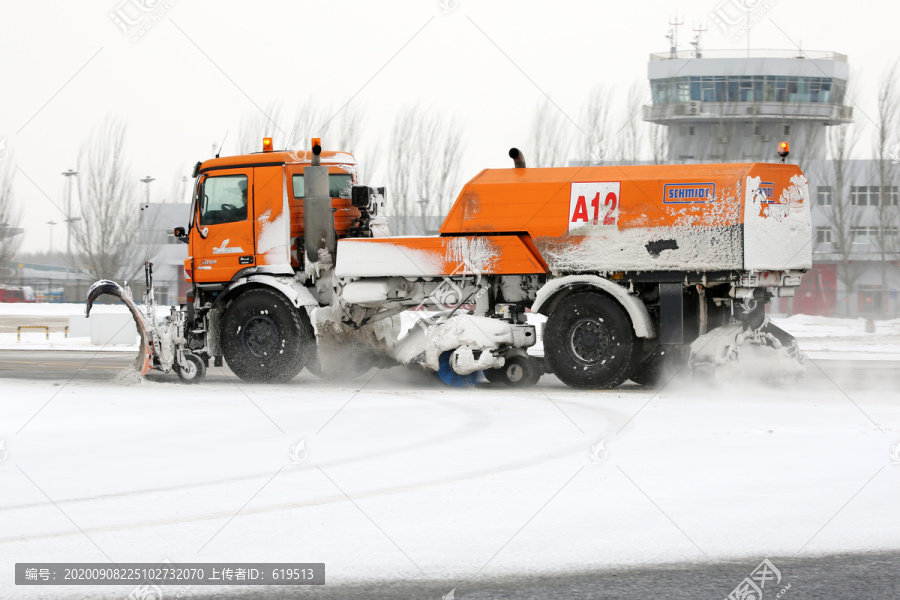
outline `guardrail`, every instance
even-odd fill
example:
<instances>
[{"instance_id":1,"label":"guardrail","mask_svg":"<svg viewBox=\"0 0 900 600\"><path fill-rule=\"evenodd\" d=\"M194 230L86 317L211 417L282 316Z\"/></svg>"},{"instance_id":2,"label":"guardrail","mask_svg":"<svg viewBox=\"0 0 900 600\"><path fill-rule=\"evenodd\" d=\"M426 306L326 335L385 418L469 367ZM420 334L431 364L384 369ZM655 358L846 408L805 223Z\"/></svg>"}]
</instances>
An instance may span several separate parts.
<instances>
[{"instance_id":1,"label":"guardrail","mask_svg":"<svg viewBox=\"0 0 900 600\"><path fill-rule=\"evenodd\" d=\"M45 332L45 339L49 341L49 326L41 325L26 325L22 326L17 326L17 341L20 342L21 340L21 333L22 329L43 329ZM64 335L66 339L68 336L68 331L69 327L65 325L64 330Z\"/></svg>"}]
</instances>

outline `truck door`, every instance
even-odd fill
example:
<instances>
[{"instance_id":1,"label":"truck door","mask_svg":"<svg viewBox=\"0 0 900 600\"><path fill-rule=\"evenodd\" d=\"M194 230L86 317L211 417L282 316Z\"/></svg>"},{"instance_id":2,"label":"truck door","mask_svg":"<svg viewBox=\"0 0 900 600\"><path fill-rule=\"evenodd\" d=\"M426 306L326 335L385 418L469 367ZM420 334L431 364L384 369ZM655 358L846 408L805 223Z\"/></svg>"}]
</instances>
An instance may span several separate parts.
<instances>
[{"instance_id":1,"label":"truck door","mask_svg":"<svg viewBox=\"0 0 900 600\"><path fill-rule=\"evenodd\" d=\"M194 260L194 280L198 282L228 282L240 270L253 265L255 252L253 225L253 184L252 169L226 169L204 175L200 183L196 219L197 235L192 235L191 255Z\"/></svg>"}]
</instances>

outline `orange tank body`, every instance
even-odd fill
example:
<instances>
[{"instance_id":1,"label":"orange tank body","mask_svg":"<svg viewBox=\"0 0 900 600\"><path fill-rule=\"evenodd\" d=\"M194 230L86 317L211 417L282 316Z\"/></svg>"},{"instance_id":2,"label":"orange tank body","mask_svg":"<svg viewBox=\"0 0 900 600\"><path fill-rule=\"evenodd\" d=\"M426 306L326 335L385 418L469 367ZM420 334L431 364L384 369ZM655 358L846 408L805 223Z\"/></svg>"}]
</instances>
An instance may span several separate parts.
<instances>
[{"instance_id":1,"label":"orange tank body","mask_svg":"<svg viewBox=\"0 0 900 600\"><path fill-rule=\"evenodd\" d=\"M809 268L811 257L809 243L809 204L806 180L797 165L758 163L499 169L483 170L464 187L441 227L441 236L515 233L530 238L552 271L567 272L642 270L766 269ZM758 247L771 241L773 247Z\"/></svg>"},{"instance_id":2,"label":"orange tank body","mask_svg":"<svg viewBox=\"0 0 900 600\"><path fill-rule=\"evenodd\" d=\"M402 266L403 276L431 276L474 272L499 275L675 271L779 271L811 268L810 219L807 181L798 167L790 164L734 163L719 164L493 169L484 170L465 185L440 229L441 238L417 237L354 240L349 238L339 243L337 275L347 277L390 274L391 269Z\"/></svg>"}]
</instances>

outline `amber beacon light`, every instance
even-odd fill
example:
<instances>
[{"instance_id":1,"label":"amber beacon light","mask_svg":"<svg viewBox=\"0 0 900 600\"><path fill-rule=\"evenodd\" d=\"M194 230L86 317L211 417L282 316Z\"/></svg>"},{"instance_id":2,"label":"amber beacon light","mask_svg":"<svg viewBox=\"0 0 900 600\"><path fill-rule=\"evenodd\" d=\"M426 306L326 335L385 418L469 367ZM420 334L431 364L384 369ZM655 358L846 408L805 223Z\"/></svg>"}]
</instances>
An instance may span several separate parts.
<instances>
[{"instance_id":1,"label":"amber beacon light","mask_svg":"<svg viewBox=\"0 0 900 600\"><path fill-rule=\"evenodd\" d=\"M271 137L264 137L263 140L263 152L272 152L273 150L273 141Z\"/></svg>"},{"instance_id":2,"label":"amber beacon light","mask_svg":"<svg viewBox=\"0 0 900 600\"><path fill-rule=\"evenodd\" d=\"M790 152L789 142L780 142L778 149L778 155L782 158L781 162L783 163Z\"/></svg>"}]
</instances>

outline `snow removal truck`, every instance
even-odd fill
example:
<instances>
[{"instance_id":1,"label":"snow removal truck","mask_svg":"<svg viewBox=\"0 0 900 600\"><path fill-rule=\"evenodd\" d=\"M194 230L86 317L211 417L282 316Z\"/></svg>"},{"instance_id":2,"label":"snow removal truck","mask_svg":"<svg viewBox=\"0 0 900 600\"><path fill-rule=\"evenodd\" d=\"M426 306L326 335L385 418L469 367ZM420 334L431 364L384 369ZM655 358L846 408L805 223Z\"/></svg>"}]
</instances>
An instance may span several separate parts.
<instances>
[{"instance_id":1,"label":"snow removal truck","mask_svg":"<svg viewBox=\"0 0 900 600\"><path fill-rule=\"evenodd\" d=\"M528 168L518 149L509 150L515 168L483 170L465 185L435 237L391 237L384 212L385 190L358 184L355 159L348 153L323 151L315 138L310 151L275 152L268 137L260 153L211 159L197 164L190 222L174 234L190 247L183 271L192 285L184 306L159 317L153 304L152 265L147 264L147 292L142 309L134 303L128 290L111 281L98 281L88 293L86 313L100 294L115 294L130 307L142 339L137 370L175 371L183 381L199 382L209 365L227 364L238 377L248 382L286 382L306 367L315 373L358 374L374 366L420 365L452 384L470 384L483 372L488 381L519 385L533 384L546 371L575 388L612 388L629 379L644 385L656 384L668 367L714 368L762 352L790 370L804 359L793 337L768 322L764 308L773 296L791 296L811 262L810 205L806 178L795 164L758 163ZM538 338L536 328L542 326L544 357L528 353ZM544 323L529 322L528 311L547 316Z\"/></svg>"}]
</instances>

